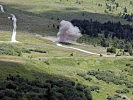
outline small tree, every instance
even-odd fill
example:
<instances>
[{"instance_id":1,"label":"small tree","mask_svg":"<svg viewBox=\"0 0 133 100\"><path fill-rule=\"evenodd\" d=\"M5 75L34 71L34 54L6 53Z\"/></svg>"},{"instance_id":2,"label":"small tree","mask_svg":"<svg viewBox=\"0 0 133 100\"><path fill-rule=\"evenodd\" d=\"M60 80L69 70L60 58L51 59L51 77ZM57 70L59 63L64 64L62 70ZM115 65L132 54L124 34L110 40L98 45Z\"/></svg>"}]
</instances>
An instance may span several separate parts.
<instances>
[{"instance_id":1,"label":"small tree","mask_svg":"<svg viewBox=\"0 0 133 100\"><path fill-rule=\"evenodd\" d=\"M125 7L124 9L124 13L127 13L127 8Z\"/></svg>"},{"instance_id":2,"label":"small tree","mask_svg":"<svg viewBox=\"0 0 133 100\"><path fill-rule=\"evenodd\" d=\"M116 48L112 47L111 48L107 48L107 52L114 53L116 53Z\"/></svg>"},{"instance_id":3,"label":"small tree","mask_svg":"<svg viewBox=\"0 0 133 100\"><path fill-rule=\"evenodd\" d=\"M102 39L101 44L101 46L105 47L109 47L109 41L108 40Z\"/></svg>"},{"instance_id":4,"label":"small tree","mask_svg":"<svg viewBox=\"0 0 133 100\"><path fill-rule=\"evenodd\" d=\"M133 56L133 50L129 50L128 53L129 51L130 56Z\"/></svg>"}]
</instances>

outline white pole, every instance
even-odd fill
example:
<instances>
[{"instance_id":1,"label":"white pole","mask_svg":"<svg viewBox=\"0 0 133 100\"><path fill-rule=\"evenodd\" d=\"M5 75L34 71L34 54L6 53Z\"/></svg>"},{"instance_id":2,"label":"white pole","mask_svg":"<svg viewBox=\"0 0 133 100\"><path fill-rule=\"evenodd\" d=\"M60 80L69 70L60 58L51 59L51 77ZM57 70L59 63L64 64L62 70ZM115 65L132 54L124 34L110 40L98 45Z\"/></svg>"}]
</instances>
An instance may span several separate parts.
<instances>
[{"instance_id":1,"label":"white pole","mask_svg":"<svg viewBox=\"0 0 133 100\"><path fill-rule=\"evenodd\" d=\"M16 32L17 24L16 26L17 20L14 14L11 14L12 17L8 17L9 19L13 21L13 33L11 38L11 42L19 42L17 41L16 40Z\"/></svg>"},{"instance_id":2,"label":"white pole","mask_svg":"<svg viewBox=\"0 0 133 100\"><path fill-rule=\"evenodd\" d=\"M1 12L4 13L5 12L3 7L4 6L0 5Z\"/></svg>"},{"instance_id":3,"label":"white pole","mask_svg":"<svg viewBox=\"0 0 133 100\"><path fill-rule=\"evenodd\" d=\"M16 33L17 23L16 25L17 21L17 20L14 14L9 14L13 17L9 17L7 18L13 21L13 33L11 38L11 42L19 42L17 41L16 40ZM0 9L2 13L5 13L4 9L2 5L0 5Z\"/></svg>"}]
</instances>

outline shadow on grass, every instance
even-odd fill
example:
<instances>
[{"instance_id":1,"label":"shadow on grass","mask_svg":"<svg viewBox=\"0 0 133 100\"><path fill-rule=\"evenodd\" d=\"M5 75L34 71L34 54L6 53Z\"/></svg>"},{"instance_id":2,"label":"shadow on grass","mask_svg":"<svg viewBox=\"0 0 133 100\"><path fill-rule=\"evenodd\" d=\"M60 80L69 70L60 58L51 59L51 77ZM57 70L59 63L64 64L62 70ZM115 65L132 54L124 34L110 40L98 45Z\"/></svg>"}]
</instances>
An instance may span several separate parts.
<instances>
[{"instance_id":1,"label":"shadow on grass","mask_svg":"<svg viewBox=\"0 0 133 100\"><path fill-rule=\"evenodd\" d=\"M92 100L91 92L90 91L88 87L81 84L75 82L65 77L61 76L54 75L50 75L46 73L40 73L37 69L35 70L29 70L25 69L29 66L24 65L19 63L13 62L0 61L0 70L2 70L0 74L1 78L3 75L3 79L0 80L0 99L3 100L10 100L8 99L19 100L25 99L32 100Z\"/></svg>"}]
</instances>

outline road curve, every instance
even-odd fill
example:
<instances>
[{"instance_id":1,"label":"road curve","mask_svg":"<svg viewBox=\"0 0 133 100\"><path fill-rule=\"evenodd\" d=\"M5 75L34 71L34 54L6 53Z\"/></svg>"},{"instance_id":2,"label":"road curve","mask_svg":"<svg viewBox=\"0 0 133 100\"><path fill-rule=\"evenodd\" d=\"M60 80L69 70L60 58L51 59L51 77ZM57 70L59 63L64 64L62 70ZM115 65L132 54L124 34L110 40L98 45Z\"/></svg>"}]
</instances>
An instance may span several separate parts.
<instances>
[{"instance_id":1,"label":"road curve","mask_svg":"<svg viewBox=\"0 0 133 100\"><path fill-rule=\"evenodd\" d=\"M100 56L100 54L91 52L81 49L73 47L65 46L61 44L57 43L56 44L57 46L70 49L76 50L84 53L96 55Z\"/></svg>"}]
</instances>

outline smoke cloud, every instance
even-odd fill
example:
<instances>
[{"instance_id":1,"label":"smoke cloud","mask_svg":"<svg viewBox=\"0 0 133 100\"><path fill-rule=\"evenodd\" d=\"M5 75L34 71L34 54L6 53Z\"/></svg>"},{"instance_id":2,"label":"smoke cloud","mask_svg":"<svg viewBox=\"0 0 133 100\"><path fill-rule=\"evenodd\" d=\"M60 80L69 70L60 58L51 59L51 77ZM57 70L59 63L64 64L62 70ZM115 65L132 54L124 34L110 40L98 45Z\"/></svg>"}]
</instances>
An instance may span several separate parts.
<instances>
[{"instance_id":1,"label":"smoke cloud","mask_svg":"<svg viewBox=\"0 0 133 100\"><path fill-rule=\"evenodd\" d=\"M71 22L63 20L60 22L60 27L59 31L57 35L57 42L61 42L70 43L74 41L75 41L83 35L81 34L79 28L75 26L73 26Z\"/></svg>"}]
</instances>

